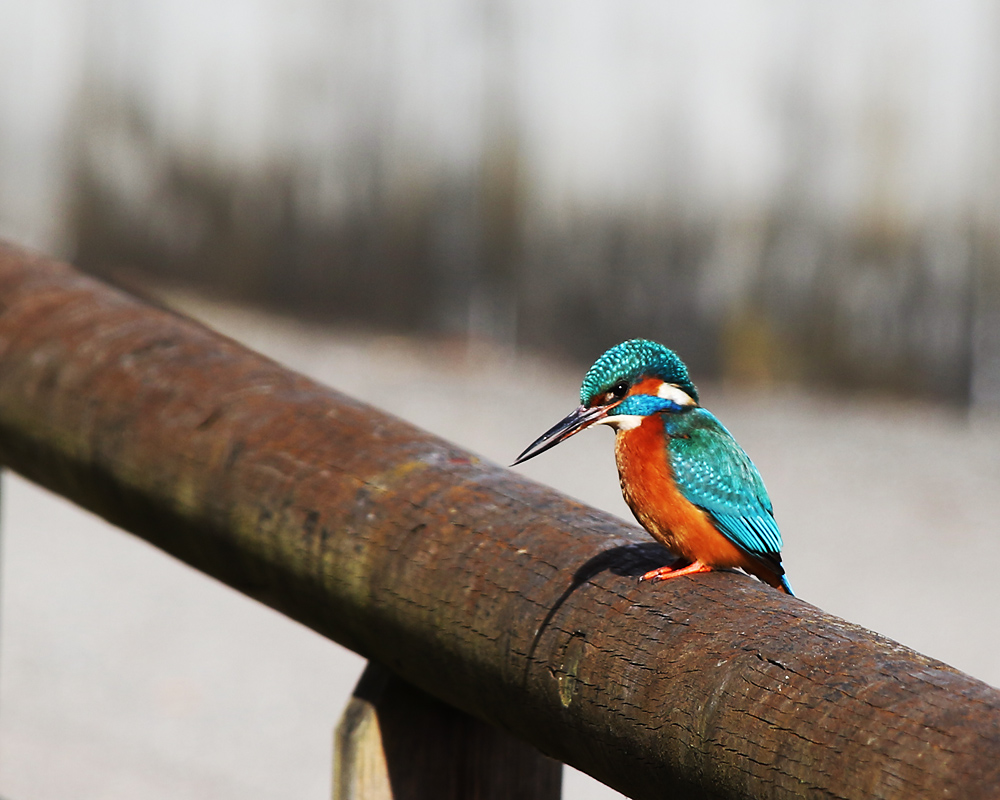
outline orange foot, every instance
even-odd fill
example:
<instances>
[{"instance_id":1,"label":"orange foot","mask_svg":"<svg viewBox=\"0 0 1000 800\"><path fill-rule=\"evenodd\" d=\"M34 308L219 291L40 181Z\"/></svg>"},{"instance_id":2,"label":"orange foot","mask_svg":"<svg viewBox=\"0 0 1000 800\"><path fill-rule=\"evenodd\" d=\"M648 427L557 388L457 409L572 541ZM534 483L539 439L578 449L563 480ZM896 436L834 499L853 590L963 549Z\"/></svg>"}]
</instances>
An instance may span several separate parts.
<instances>
[{"instance_id":1,"label":"orange foot","mask_svg":"<svg viewBox=\"0 0 1000 800\"><path fill-rule=\"evenodd\" d=\"M639 578L640 582L649 580L656 581L660 581L681 576L712 571L712 567L698 561L694 561L686 566L680 568L676 568L669 565L652 570L646 573Z\"/></svg>"}]
</instances>

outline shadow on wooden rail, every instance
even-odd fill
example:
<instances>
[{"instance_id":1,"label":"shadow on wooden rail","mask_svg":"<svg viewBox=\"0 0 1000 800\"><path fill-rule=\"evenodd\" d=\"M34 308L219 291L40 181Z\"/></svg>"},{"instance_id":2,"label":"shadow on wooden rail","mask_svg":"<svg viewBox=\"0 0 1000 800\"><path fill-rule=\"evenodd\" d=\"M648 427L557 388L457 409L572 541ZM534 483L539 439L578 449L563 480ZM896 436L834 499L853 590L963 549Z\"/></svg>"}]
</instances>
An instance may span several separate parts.
<instances>
[{"instance_id":1,"label":"shadow on wooden rail","mask_svg":"<svg viewBox=\"0 0 1000 800\"><path fill-rule=\"evenodd\" d=\"M188 319L147 305L58 263L10 247L0 248L0 463L69 498L196 567L381 664L419 690L583 770L632 798L897 797L995 797L1000 781L1000 693L980 681L740 575L717 573L654 585L637 583L633 577L665 560L665 554L634 526L571 500L279 366Z\"/></svg>"}]
</instances>

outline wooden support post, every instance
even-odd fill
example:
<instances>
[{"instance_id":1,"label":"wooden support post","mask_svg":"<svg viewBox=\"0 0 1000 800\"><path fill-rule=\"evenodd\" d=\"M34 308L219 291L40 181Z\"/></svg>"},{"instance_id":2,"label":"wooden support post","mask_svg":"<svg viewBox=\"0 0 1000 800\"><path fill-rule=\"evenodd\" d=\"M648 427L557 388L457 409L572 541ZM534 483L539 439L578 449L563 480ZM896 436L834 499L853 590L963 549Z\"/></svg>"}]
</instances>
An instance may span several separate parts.
<instances>
[{"instance_id":1,"label":"wooden support post","mask_svg":"<svg viewBox=\"0 0 1000 800\"><path fill-rule=\"evenodd\" d=\"M559 800L562 765L523 741L435 699L377 664L370 664L362 676L336 730L335 739L333 800Z\"/></svg>"}]
</instances>

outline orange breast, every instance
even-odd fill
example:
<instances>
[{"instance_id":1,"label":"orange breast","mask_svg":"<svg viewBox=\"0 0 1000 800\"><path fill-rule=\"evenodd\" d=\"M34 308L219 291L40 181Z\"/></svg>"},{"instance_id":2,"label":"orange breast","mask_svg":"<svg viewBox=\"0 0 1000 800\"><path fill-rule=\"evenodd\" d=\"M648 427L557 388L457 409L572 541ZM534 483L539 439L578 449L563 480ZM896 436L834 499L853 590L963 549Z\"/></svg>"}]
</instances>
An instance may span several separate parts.
<instances>
[{"instance_id":1,"label":"orange breast","mask_svg":"<svg viewBox=\"0 0 1000 800\"><path fill-rule=\"evenodd\" d=\"M760 567L715 528L709 515L684 498L677 487L668 461L663 421L658 413L644 419L639 427L619 432L616 437L616 459L624 498L638 520L654 538L685 559L716 567L741 567L756 573Z\"/></svg>"}]
</instances>

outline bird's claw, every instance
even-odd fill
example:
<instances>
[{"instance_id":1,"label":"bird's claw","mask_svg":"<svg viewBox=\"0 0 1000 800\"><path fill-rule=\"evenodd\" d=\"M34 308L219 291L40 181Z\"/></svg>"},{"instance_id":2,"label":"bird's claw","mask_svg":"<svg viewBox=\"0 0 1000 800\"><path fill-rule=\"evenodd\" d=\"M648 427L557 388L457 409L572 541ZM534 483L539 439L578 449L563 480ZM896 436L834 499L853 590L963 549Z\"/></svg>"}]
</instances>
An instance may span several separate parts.
<instances>
[{"instance_id":1,"label":"bird's claw","mask_svg":"<svg viewBox=\"0 0 1000 800\"><path fill-rule=\"evenodd\" d=\"M657 568L646 573L639 578L639 582L650 581L661 581L676 577L704 572L712 571L713 567L703 564L697 560L682 567L676 567L672 565L667 565Z\"/></svg>"}]
</instances>

